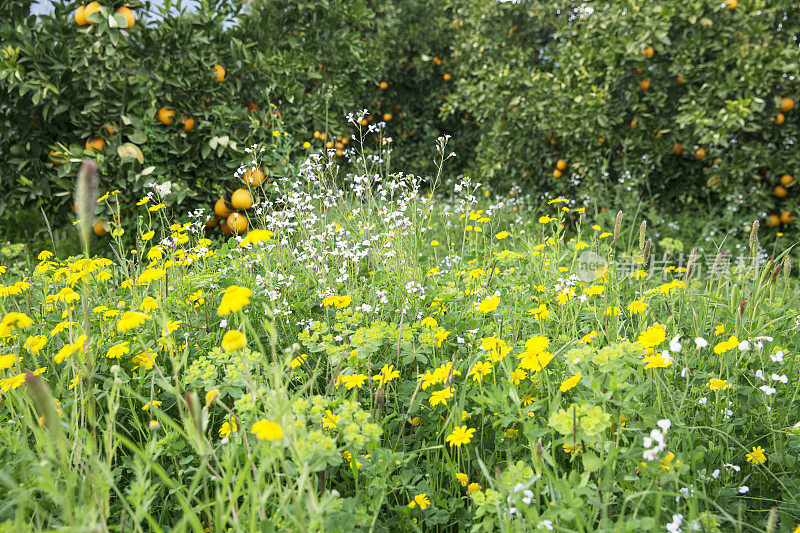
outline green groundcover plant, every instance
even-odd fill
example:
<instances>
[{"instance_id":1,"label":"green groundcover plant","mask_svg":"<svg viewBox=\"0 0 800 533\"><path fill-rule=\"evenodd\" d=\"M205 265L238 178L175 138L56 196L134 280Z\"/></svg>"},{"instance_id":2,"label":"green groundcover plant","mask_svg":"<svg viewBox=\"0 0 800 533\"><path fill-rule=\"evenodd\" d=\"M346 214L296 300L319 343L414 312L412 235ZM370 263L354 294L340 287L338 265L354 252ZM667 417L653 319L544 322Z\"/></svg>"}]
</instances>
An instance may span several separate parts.
<instances>
[{"instance_id":1,"label":"green groundcover plant","mask_svg":"<svg viewBox=\"0 0 800 533\"><path fill-rule=\"evenodd\" d=\"M85 253L68 257L43 249L33 265L12 261L0 268L0 472L2 529L261 531L443 530L502 531L793 531L800 522L800 428L797 332L800 308L789 255L764 251L755 223L742 261L731 263L719 252L705 271L700 255L654 268L651 258L661 252L645 225L621 210L614 222L600 227L574 199L488 194L469 178L447 178L448 138L438 143L438 171L431 180L388 172L380 156L362 156L360 173L338 173L334 158L319 154L307 159L297 174L253 187L254 207L246 213L249 230L220 243L206 237L206 214L182 215L166 206L163 189L154 188L141 198L127 232L112 234L114 259L91 256L91 220L97 204L119 214L114 191L98 190L91 161L81 172L76 202Z\"/></svg>"}]
</instances>

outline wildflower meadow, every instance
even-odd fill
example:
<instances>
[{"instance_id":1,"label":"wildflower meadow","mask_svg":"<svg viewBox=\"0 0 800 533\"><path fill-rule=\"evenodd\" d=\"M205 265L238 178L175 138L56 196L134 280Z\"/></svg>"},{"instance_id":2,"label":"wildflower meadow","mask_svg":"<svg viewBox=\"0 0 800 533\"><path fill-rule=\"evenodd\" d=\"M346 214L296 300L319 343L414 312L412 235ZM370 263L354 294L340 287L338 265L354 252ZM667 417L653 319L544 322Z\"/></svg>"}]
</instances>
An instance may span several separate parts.
<instances>
[{"instance_id":1,"label":"wildflower meadow","mask_svg":"<svg viewBox=\"0 0 800 533\"><path fill-rule=\"evenodd\" d=\"M115 232L114 258L93 256L90 223L78 219L76 229L85 234L86 254L68 257L43 249L32 263L2 266L1 473L3 530L70 528L77 530L310 530L637 531L790 531L800 522L797 334L800 313L791 260L781 252L768 262L760 260L759 223L753 224L749 240L750 263L714 276L695 277L696 250L685 265L651 273L642 268L656 252L645 224L620 210L611 225L597 226L576 200L560 197L541 202L525 195L485 195L481 185L463 177L426 182L415 177L385 173L379 159L362 158L364 173L337 177L334 164L320 156L309 158L298 174L256 187L250 231L224 241L206 238L206 217L176 219L162 206L158 188L139 200L136 229ZM89 161L78 176L78 216L89 216L98 201L114 207L115 190L98 198ZM447 165L447 138L439 141L440 163Z\"/></svg>"},{"instance_id":2,"label":"wildflower meadow","mask_svg":"<svg viewBox=\"0 0 800 533\"><path fill-rule=\"evenodd\" d=\"M395 0L97 0L5 0L0 7L0 238L0 531L155 532L737 532L800 533L800 290L797 213L800 4L787 0L599 1Z\"/></svg>"}]
</instances>

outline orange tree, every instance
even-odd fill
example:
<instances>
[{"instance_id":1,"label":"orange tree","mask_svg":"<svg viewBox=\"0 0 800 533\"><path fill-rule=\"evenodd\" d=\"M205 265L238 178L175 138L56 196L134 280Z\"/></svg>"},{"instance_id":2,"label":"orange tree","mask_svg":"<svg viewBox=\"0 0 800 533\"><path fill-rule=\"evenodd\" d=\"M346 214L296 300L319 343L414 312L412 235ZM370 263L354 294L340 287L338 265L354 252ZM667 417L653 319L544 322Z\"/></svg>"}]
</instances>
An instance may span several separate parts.
<instances>
[{"instance_id":1,"label":"orange tree","mask_svg":"<svg viewBox=\"0 0 800 533\"><path fill-rule=\"evenodd\" d=\"M794 184L800 170L799 134L800 62L800 5L788 0L671 2L604 1L587 3L570 1L499 3L494 0L478 0L468 3L455 3L456 15L467 28L452 45L460 53L456 81L459 90L449 97L446 111L470 113L481 125L480 141L476 149L476 167L498 180L522 182L535 190L591 198L594 205L610 207L641 199L642 207L655 219L665 208L698 209L704 222L712 217L726 228L756 217L771 225L791 222L800 191Z\"/></svg>"}]
</instances>

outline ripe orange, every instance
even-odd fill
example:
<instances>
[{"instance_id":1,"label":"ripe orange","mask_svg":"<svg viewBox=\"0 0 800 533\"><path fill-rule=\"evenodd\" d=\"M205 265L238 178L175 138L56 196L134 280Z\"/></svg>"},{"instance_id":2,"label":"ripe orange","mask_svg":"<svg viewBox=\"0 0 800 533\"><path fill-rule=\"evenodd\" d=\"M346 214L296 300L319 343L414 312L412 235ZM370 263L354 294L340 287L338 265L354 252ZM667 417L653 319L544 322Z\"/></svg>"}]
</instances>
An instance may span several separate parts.
<instances>
[{"instance_id":1,"label":"ripe orange","mask_svg":"<svg viewBox=\"0 0 800 533\"><path fill-rule=\"evenodd\" d=\"M684 79L682 75L678 75L677 78L677 83L681 85L686 84L686 80Z\"/></svg>"},{"instance_id":2,"label":"ripe orange","mask_svg":"<svg viewBox=\"0 0 800 533\"><path fill-rule=\"evenodd\" d=\"M109 232L105 229L104 224L102 220L101 220L94 224L93 229L94 233L98 236L101 237L108 236Z\"/></svg>"},{"instance_id":3,"label":"ripe orange","mask_svg":"<svg viewBox=\"0 0 800 533\"><path fill-rule=\"evenodd\" d=\"M85 6L84 13L86 18L87 22L93 25L99 24L88 20L91 15L98 11L101 7L100 2L94 1Z\"/></svg>"},{"instance_id":4,"label":"ripe orange","mask_svg":"<svg viewBox=\"0 0 800 533\"><path fill-rule=\"evenodd\" d=\"M380 89L384 90L388 88L388 83L385 81L381 81L379 85Z\"/></svg>"},{"instance_id":5,"label":"ripe orange","mask_svg":"<svg viewBox=\"0 0 800 533\"><path fill-rule=\"evenodd\" d=\"M214 206L214 211L216 215L224 218L229 216L233 211L233 207L227 201L223 199L218 199Z\"/></svg>"},{"instance_id":6,"label":"ripe orange","mask_svg":"<svg viewBox=\"0 0 800 533\"><path fill-rule=\"evenodd\" d=\"M326 138L326 132L321 132L319 137L321 140L325 140ZM371 119L371 116L370 117Z\"/></svg>"},{"instance_id":7,"label":"ripe orange","mask_svg":"<svg viewBox=\"0 0 800 533\"><path fill-rule=\"evenodd\" d=\"M650 89L651 85L649 79L644 79L639 85L639 86L642 91L646 91Z\"/></svg>"},{"instance_id":8,"label":"ripe orange","mask_svg":"<svg viewBox=\"0 0 800 533\"><path fill-rule=\"evenodd\" d=\"M694 152L694 158L698 160L699 160L703 159L706 155L707 153L705 149L701 147Z\"/></svg>"},{"instance_id":9,"label":"ripe orange","mask_svg":"<svg viewBox=\"0 0 800 533\"><path fill-rule=\"evenodd\" d=\"M566 169L567 167L567 162L564 160L558 160L556 164L557 169L562 171Z\"/></svg>"},{"instance_id":10,"label":"ripe orange","mask_svg":"<svg viewBox=\"0 0 800 533\"><path fill-rule=\"evenodd\" d=\"M265 174L261 169L255 168L246 171L242 178L244 182L252 187L256 187L262 185L265 179Z\"/></svg>"},{"instance_id":11,"label":"ripe orange","mask_svg":"<svg viewBox=\"0 0 800 533\"><path fill-rule=\"evenodd\" d=\"M447 73L446 72L443 76L444 81L448 82L451 81L452 77L451 74Z\"/></svg>"},{"instance_id":12,"label":"ripe orange","mask_svg":"<svg viewBox=\"0 0 800 533\"><path fill-rule=\"evenodd\" d=\"M777 215L768 215L766 222L767 227L775 227L779 225L780 223L780 217Z\"/></svg>"},{"instance_id":13,"label":"ripe orange","mask_svg":"<svg viewBox=\"0 0 800 533\"><path fill-rule=\"evenodd\" d=\"M337 149L335 153L337 154L335 155L341 157L343 154L343 150L339 149Z\"/></svg>"},{"instance_id":14,"label":"ripe orange","mask_svg":"<svg viewBox=\"0 0 800 533\"><path fill-rule=\"evenodd\" d=\"M249 190L243 188L239 188L232 194L231 203L235 209L243 210L248 209L253 205L253 199L252 195Z\"/></svg>"},{"instance_id":15,"label":"ripe orange","mask_svg":"<svg viewBox=\"0 0 800 533\"><path fill-rule=\"evenodd\" d=\"M738 0L726 0L725 3L728 6L729 10L733 11L737 9L738 5Z\"/></svg>"},{"instance_id":16,"label":"ripe orange","mask_svg":"<svg viewBox=\"0 0 800 533\"><path fill-rule=\"evenodd\" d=\"M391 121L392 119L392 114L390 113L385 113L383 116L383 120L386 122Z\"/></svg>"},{"instance_id":17,"label":"ripe orange","mask_svg":"<svg viewBox=\"0 0 800 533\"><path fill-rule=\"evenodd\" d=\"M559 178L562 176L562 172L558 169L555 169L553 172L553 177L555 178Z\"/></svg>"},{"instance_id":18,"label":"ripe orange","mask_svg":"<svg viewBox=\"0 0 800 533\"><path fill-rule=\"evenodd\" d=\"M781 97L781 102L780 111L784 113L791 111L794 107L794 103L793 99L785 97L783 97L782 99Z\"/></svg>"},{"instance_id":19,"label":"ripe orange","mask_svg":"<svg viewBox=\"0 0 800 533\"><path fill-rule=\"evenodd\" d=\"M219 226L222 233L228 237L233 236L233 233L228 226L227 221L228 220L224 218L219 221Z\"/></svg>"},{"instance_id":20,"label":"ripe orange","mask_svg":"<svg viewBox=\"0 0 800 533\"><path fill-rule=\"evenodd\" d=\"M248 113L252 113L258 110L259 109L258 105L251 101L250 101L247 106L247 109Z\"/></svg>"},{"instance_id":21,"label":"ripe orange","mask_svg":"<svg viewBox=\"0 0 800 533\"><path fill-rule=\"evenodd\" d=\"M174 110L169 109L165 107L159 109L157 115L157 119L161 122L166 125L173 125L173 118L175 114Z\"/></svg>"},{"instance_id":22,"label":"ripe orange","mask_svg":"<svg viewBox=\"0 0 800 533\"><path fill-rule=\"evenodd\" d=\"M196 123L194 118L192 117L188 117L182 121L183 125L183 128L186 133L191 132L195 127Z\"/></svg>"},{"instance_id":23,"label":"ripe orange","mask_svg":"<svg viewBox=\"0 0 800 533\"><path fill-rule=\"evenodd\" d=\"M102 151L105 145L105 141L100 137L89 140L87 140L85 144L85 149L89 151L94 151L98 152Z\"/></svg>"},{"instance_id":24,"label":"ripe orange","mask_svg":"<svg viewBox=\"0 0 800 533\"><path fill-rule=\"evenodd\" d=\"M87 16L85 12L85 6L81 5L76 10L74 16L76 23L80 26L86 25L88 23Z\"/></svg>"},{"instance_id":25,"label":"ripe orange","mask_svg":"<svg viewBox=\"0 0 800 533\"><path fill-rule=\"evenodd\" d=\"M49 156L54 165L62 165L66 163L66 157L63 153L58 151L50 150L49 152Z\"/></svg>"},{"instance_id":26,"label":"ripe orange","mask_svg":"<svg viewBox=\"0 0 800 533\"><path fill-rule=\"evenodd\" d=\"M780 125L784 123L785 121L785 116L784 114L779 112L776 117L775 123L778 125Z\"/></svg>"},{"instance_id":27,"label":"ripe orange","mask_svg":"<svg viewBox=\"0 0 800 533\"><path fill-rule=\"evenodd\" d=\"M234 212L228 216L226 225L233 234L239 235L243 233L247 230L248 226L248 222L246 217L239 213Z\"/></svg>"},{"instance_id":28,"label":"ripe orange","mask_svg":"<svg viewBox=\"0 0 800 533\"><path fill-rule=\"evenodd\" d=\"M786 186L791 185L794 181L793 177L789 174L785 174L780 178L781 185Z\"/></svg>"},{"instance_id":29,"label":"ripe orange","mask_svg":"<svg viewBox=\"0 0 800 533\"><path fill-rule=\"evenodd\" d=\"M654 54L654 50L652 46L648 46L642 50L641 53L647 58L652 58Z\"/></svg>"},{"instance_id":30,"label":"ripe orange","mask_svg":"<svg viewBox=\"0 0 800 533\"><path fill-rule=\"evenodd\" d=\"M787 191L784 187L779 185L775 187L774 191L774 195L778 198L782 198L786 197L787 193Z\"/></svg>"},{"instance_id":31,"label":"ripe orange","mask_svg":"<svg viewBox=\"0 0 800 533\"><path fill-rule=\"evenodd\" d=\"M314 138L320 138L320 133L317 129L314 133Z\"/></svg>"},{"instance_id":32,"label":"ripe orange","mask_svg":"<svg viewBox=\"0 0 800 533\"><path fill-rule=\"evenodd\" d=\"M683 147L681 143L676 143L678 144L673 145L672 150L675 155L682 155L683 151L684 151Z\"/></svg>"},{"instance_id":33,"label":"ripe orange","mask_svg":"<svg viewBox=\"0 0 800 533\"><path fill-rule=\"evenodd\" d=\"M363 118L360 123L361 123L362 126L367 126L368 122L369 121L365 118Z\"/></svg>"},{"instance_id":34,"label":"ripe orange","mask_svg":"<svg viewBox=\"0 0 800 533\"><path fill-rule=\"evenodd\" d=\"M135 17L133 12L128 6L124 6L117 9L116 13L122 14L125 18L127 22L125 29L130 29L135 23Z\"/></svg>"},{"instance_id":35,"label":"ripe orange","mask_svg":"<svg viewBox=\"0 0 800 533\"><path fill-rule=\"evenodd\" d=\"M214 73L213 71L212 76L216 78L218 82L223 82L225 79L226 70L220 65L216 63L213 67Z\"/></svg>"},{"instance_id":36,"label":"ripe orange","mask_svg":"<svg viewBox=\"0 0 800 533\"><path fill-rule=\"evenodd\" d=\"M784 224L789 224L793 221L795 217L793 216L792 215L790 211L783 211L780 216L780 222Z\"/></svg>"},{"instance_id":37,"label":"ripe orange","mask_svg":"<svg viewBox=\"0 0 800 533\"><path fill-rule=\"evenodd\" d=\"M334 145L335 144L331 141L327 141L325 146L326 146L327 149L332 149Z\"/></svg>"},{"instance_id":38,"label":"ripe orange","mask_svg":"<svg viewBox=\"0 0 800 533\"><path fill-rule=\"evenodd\" d=\"M220 219L218 216L209 214L205 222L205 228L210 229L211 229L215 227L219 224Z\"/></svg>"}]
</instances>

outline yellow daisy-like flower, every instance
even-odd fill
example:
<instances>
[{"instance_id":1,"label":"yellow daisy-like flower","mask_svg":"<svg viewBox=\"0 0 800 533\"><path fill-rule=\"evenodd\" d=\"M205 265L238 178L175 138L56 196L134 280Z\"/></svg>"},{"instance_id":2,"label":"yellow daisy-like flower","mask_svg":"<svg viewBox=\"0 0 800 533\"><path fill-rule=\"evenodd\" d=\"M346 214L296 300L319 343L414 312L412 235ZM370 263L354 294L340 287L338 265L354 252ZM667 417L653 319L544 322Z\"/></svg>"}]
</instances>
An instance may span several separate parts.
<instances>
[{"instance_id":1,"label":"yellow daisy-like flower","mask_svg":"<svg viewBox=\"0 0 800 533\"><path fill-rule=\"evenodd\" d=\"M725 390L731 388L732 386L727 380L717 379L719 378L710 379L706 386L712 391Z\"/></svg>"},{"instance_id":2,"label":"yellow daisy-like flower","mask_svg":"<svg viewBox=\"0 0 800 533\"><path fill-rule=\"evenodd\" d=\"M250 297L252 296L252 292L249 288L232 285L226 289L221 302L217 311L219 316L223 316L229 313L238 311L250 303Z\"/></svg>"},{"instance_id":3,"label":"yellow daisy-like flower","mask_svg":"<svg viewBox=\"0 0 800 533\"><path fill-rule=\"evenodd\" d=\"M138 328L140 326L147 320L151 318L150 315L137 311L129 310L124 313L117 322L117 328L119 332L123 333L132 329Z\"/></svg>"},{"instance_id":4,"label":"yellow daisy-like flower","mask_svg":"<svg viewBox=\"0 0 800 533\"><path fill-rule=\"evenodd\" d=\"M278 440L283 437L284 431L280 425L267 419L263 419L254 423L251 428L251 432L259 439L263 440L272 441Z\"/></svg>"},{"instance_id":5,"label":"yellow daisy-like flower","mask_svg":"<svg viewBox=\"0 0 800 533\"><path fill-rule=\"evenodd\" d=\"M465 474L460 472L456 474L456 478L457 478L462 487L466 487L468 484L468 476Z\"/></svg>"},{"instance_id":6,"label":"yellow daisy-like flower","mask_svg":"<svg viewBox=\"0 0 800 533\"><path fill-rule=\"evenodd\" d=\"M446 438L446 442L452 447L459 447L470 442L476 430L465 425L461 426L456 426L450 434Z\"/></svg>"},{"instance_id":7,"label":"yellow daisy-like flower","mask_svg":"<svg viewBox=\"0 0 800 533\"><path fill-rule=\"evenodd\" d=\"M9 335L14 330L27 328L33 324L33 320L23 313L17 312L10 312L5 315L0 323L0 338Z\"/></svg>"},{"instance_id":8,"label":"yellow daisy-like flower","mask_svg":"<svg viewBox=\"0 0 800 533\"><path fill-rule=\"evenodd\" d=\"M649 306L644 302L639 300L636 300L632 302L627 306L628 311L632 314L639 314L644 312Z\"/></svg>"},{"instance_id":9,"label":"yellow daisy-like flower","mask_svg":"<svg viewBox=\"0 0 800 533\"><path fill-rule=\"evenodd\" d=\"M434 391L431 395L429 402L431 406L435 406L440 404L447 405L447 400L453 397L453 387L448 387L439 391Z\"/></svg>"},{"instance_id":10,"label":"yellow daisy-like flower","mask_svg":"<svg viewBox=\"0 0 800 533\"><path fill-rule=\"evenodd\" d=\"M421 510L425 510L430 505L430 501L425 493L417 494L414 498L408 505L409 508L413 509L417 507Z\"/></svg>"},{"instance_id":11,"label":"yellow daisy-like flower","mask_svg":"<svg viewBox=\"0 0 800 533\"><path fill-rule=\"evenodd\" d=\"M107 351L106 356L108 358L112 358L119 359L123 355L129 354L130 350L128 341L123 342L113 346Z\"/></svg>"},{"instance_id":12,"label":"yellow daisy-like flower","mask_svg":"<svg viewBox=\"0 0 800 533\"><path fill-rule=\"evenodd\" d=\"M225 421L221 426L218 432L222 437L228 438L232 433L237 431L238 427L234 419L230 421Z\"/></svg>"},{"instance_id":13,"label":"yellow daisy-like flower","mask_svg":"<svg viewBox=\"0 0 800 533\"><path fill-rule=\"evenodd\" d=\"M225 352L233 352L245 347L247 342L246 337L243 333L237 330L228 330L223 337L221 345Z\"/></svg>"},{"instance_id":14,"label":"yellow daisy-like flower","mask_svg":"<svg viewBox=\"0 0 800 533\"><path fill-rule=\"evenodd\" d=\"M482 488L480 484L473 482L467 487L467 490L468 494L472 494L474 492L480 491Z\"/></svg>"},{"instance_id":15,"label":"yellow daisy-like flower","mask_svg":"<svg viewBox=\"0 0 800 533\"><path fill-rule=\"evenodd\" d=\"M657 323L650 327L645 332L641 333L637 341L641 345L646 348L650 348L661 344L665 339L665 326Z\"/></svg>"},{"instance_id":16,"label":"yellow daisy-like flower","mask_svg":"<svg viewBox=\"0 0 800 533\"><path fill-rule=\"evenodd\" d=\"M502 231L498 233L495 236L496 239L501 240L506 238L510 235L508 231Z\"/></svg>"},{"instance_id":17,"label":"yellow daisy-like flower","mask_svg":"<svg viewBox=\"0 0 800 533\"><path fill-rule=\"evenodd\" d=\"M577 385L581 378L581 373L579 372L573 376L562 381L560 388L561 392L565 392L573 388Z\"/></svg>"},{"instance_id":18,"label":"yellow daisy-like flower","mask_svg":"<svg viewBox=\"0 0 800 533\"><path fill-rule=\"evenodd\" d=\"M766 461L766 457L764 454L765 449L762 446L752 447L752 452L747 454L746 457L747 461L756 464L762 464Z\"/></svg>"},{"instance_id":19,"label":"yellow daisy-like flower","mask_svg":"<svg viewBox=\"0 0 800 533\"><path fill-rule=\"evenodd\" d=\"M274 235L274 232L267 230L258 229L254 229L249 232L239 244L239 247L250 245L253 245L271 240Z\"/></svg>"},{"instance_id":20,"label":"yellow daisy-like flower","mask_svg":"<svg viewBox=\"0 0 800 533\"><path fill-rule=\"evenodd\" d=\"M48 338L44 335L37 335L35 336L29 336L26 340L24 346L26 350L32 354L37 355L39 354L46 344Z\"/></svg>"},{"instance_id":21,"label":"yellow daisy-like flower","mask_svg":"<svg viewBox=\"0 0 800 533\"><path fill-rule=\"evenodd\" d=\"M478 310L484 313L488 313L492 312L497 309L500 302L500 296L493 296L487 298L480 302L478 306Z\"/></svg>"},{"instance_id":22,"label":"yellow daisy-like flower","mask_svg":"<svg viewBox=\"0 0 800 533\"><path fill-rule=\"evenodd\" d=\"M400 372L394 368L394 365L384 365L379 374L373 376L373 380L377 380L380 385L387 383L400 376Z\"/></svg>"}]
</instances>

